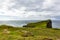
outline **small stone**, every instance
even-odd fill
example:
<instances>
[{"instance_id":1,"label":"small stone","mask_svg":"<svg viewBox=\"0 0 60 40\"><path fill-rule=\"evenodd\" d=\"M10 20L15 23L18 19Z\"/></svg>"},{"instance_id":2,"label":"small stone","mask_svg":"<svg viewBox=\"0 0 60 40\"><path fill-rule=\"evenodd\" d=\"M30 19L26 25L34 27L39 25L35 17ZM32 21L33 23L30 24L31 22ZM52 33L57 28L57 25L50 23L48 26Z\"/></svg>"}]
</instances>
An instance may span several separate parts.
<instances>
[{"instance_id":1,"label":"small stone","mask_svg":"<svg viewBox=\"0 0 60 40\"><path fill-rule=\"evenodd\" d=\"M27 31L23 31L23 36L22 34L23 37L34 36L32 32Z\"/></svg>"},{"instance_id":2,"label":"small stone","mask_svg":"<svg viewBox=\"0 0 60 40\"><path fill-rule=\"evenodd\" d=\"M54 39L47 38L42 39L45 40L52 40Z\"/></svg>"}]
</instances>

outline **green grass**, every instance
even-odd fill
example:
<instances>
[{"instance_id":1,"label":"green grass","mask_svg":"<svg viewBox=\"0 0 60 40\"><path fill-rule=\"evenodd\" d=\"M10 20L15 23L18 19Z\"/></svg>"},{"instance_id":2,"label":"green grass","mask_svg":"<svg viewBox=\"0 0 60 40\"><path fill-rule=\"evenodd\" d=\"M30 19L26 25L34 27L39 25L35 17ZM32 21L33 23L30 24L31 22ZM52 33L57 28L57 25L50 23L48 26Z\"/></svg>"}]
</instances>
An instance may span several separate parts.
<instances>
[{"instance_id":1,"label":"green grass","mask_svg":"<svg viewBox=\"0 0 60 40\"><path fill-rule=\"evenodd\" d=\"M43 40L45 38L50 38L54 40L55 40L59 39L60 40L60 33L60 29L54 28L46 28L47 21L43 21L41 22L34 23L30 23L29 22L28 27L24 27L18 28L20 27L14 27L5 25L1 25L0 28L0 40ZM29 36L27 37L21 36L25 34L24 31L28 31L32 33L34 36ZM5 28L8 32L9 30L9 33L5 33ZM33 28L30 26L35 26Z\"/></svg>"},{"instance_id":2,"label":"green grass","mask_svg":"<svg viewBox=\"0 0 60 40\"><path fill-rule=\"evenodd\" d=\"M47 24L47 22L50 20L46 21L42 21L33 23L29 23L26 25L22 27L29 27L36 28L34 27L39 28L46 28Z\"/></svg>"},{"instance_id":3,"label":"green grass","mask_svg":"<svg viewBox=\"0 0 60 40\"><path fill-rule=\"evenodd\" d=\"M0 40L39 40L37 39L42 40L44 38L51 38L55 40L59 38L60 38L60 30L53 29L43 28L9 28L7 29L11 32L7 34L4 34L3 31L5 29L1 29L0 32ZM32 32L34 36L24 37L20 36L24 34L21 32L25 30L26 31Z\"/></svg>"}]
</instances>

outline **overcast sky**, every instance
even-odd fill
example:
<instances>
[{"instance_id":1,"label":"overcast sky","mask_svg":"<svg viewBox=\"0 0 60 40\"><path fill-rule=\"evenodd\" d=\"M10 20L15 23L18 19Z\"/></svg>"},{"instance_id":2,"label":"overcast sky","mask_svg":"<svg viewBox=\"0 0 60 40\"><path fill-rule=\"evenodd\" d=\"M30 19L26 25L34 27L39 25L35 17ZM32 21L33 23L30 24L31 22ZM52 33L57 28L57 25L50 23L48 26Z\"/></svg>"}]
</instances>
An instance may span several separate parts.
<instances>
[{"instance_id":1,"label":"overcast sky","mask_svg":"<svg viewBox=\"0 0 60 40\"><path fill-rule=\"evenodd\" d=\"M49 19L56 20L60 20L60 0L0 0L0 20L42 20Z\"/></svg>"}]
</instances>

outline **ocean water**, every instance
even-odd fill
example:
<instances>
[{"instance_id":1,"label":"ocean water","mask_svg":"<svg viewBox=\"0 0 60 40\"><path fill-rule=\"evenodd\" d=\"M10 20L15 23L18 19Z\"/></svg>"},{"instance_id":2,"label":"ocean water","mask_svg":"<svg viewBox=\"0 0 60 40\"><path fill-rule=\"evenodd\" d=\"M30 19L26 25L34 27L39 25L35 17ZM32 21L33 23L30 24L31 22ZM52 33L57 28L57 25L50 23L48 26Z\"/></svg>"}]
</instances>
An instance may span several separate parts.
<instances>
[{"instance_id":1,"label":"ocean water","mask_svg":"<svg viewBox=\"0 0 60 40\"><path fill-rule=\"evenodd\" d=\"M15 20L13 21L0 21L0 25L3 25L1 24L5 25L9 25L17 27L22 27L22 26L32 22L37 22L41 20L17 20L19 21ZM52 20L52 24L53 28L60 28L60 21L56 20Z\"/></svg>"},{"instance_id":2,"label":"ocean water","mask_svg":"<svg viewBox=\"0 0 60 40\"><path fill-rule=\"evenodd\" d=\"M52 24L53 28L60 28L60 20L52 20Z\"/></svg>"},{"instance_id":3,"label":"ocean water","mask_svg":"<svg viewBox=\"0 0 60 40\"><path fill-rule=\"evenodd\" d=\"M15 20L11 21L0 21L0 25L10 25L16 27L22 27L22 26L32 22L38 22L40 20Z\"/></svg>"}]
</instances>

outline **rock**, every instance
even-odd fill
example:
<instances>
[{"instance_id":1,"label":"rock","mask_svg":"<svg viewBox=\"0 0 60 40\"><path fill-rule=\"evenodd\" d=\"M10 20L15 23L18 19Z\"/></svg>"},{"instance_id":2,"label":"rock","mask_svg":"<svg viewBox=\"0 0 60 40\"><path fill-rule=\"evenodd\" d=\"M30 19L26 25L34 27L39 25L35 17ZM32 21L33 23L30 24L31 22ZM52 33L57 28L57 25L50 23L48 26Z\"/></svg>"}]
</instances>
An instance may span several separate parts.
<instances>
[{"instance_id":1,"label":"rock","mask_svg":"<svg viewBox=\"0 0 60 40\"><path fill-rule=\"evenodd\" d=\"M9 29L4 29L3 32L5 34L9 34L11 32L7 30Z\"/></svg>"},{"instance_id":2,"label":"rock","mask_svg":"<svg viewBox=\"0 0 60 40\"><path fill-rule=\"evenodd\" d=\"M52 21L50 20L48 20L47 24L47 28L52 28Z\"/></svg>"},{"instance_id":3,"label":"rock","mask_svg":"<svg viewBox=\"0 0 60 40\"><path fill-rule=\"evenodd\" d=\"M42 39L45 40L52 40L54 39L47 38Z\"/></svg>"},{"instance_id":4,"label":"rock","mask_svg":"<svg viewBox=\"0 0 60 40\"><path fill-rule=\"evenodd\" d=\"M59 40L60 40L60 39L56 39Z\"/></svg>"},{"instance_id":5,"label":"rock","mask_svg":"<svg viewBox=\"0 0 60 40\"><path fill-rule=\"evenodd\" d=\"M23 27L27 27L25 24Z\"/></svg>"},{"instance_id":6,"label":"rock","mask_svg":"<svg viewBox=\"0 0 60 40\"><path fill-rule=\"evenodd\" d=\"M22 36L25 37L34 36L32 32L27 31L23 31L23 32Z\"/></svg>"}]
</instances>

